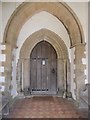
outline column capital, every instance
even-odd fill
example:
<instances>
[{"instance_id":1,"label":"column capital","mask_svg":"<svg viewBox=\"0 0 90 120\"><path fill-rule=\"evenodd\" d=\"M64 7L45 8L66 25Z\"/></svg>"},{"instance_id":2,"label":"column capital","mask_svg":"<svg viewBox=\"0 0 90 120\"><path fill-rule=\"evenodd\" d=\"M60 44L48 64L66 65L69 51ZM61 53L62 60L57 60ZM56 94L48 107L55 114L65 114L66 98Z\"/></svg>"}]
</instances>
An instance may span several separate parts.
<instances>
[{"instance_id":1,"label":"column capital","mask_svg":"<svg viewBox=\"0 0 90 120\"><path fill-rule=\"evenodd\" d=\"M74 47L81 46L85 46L87 44L85 43L79 43L75 44L71 46L70 45L70 49Z\"/></svg>"}]
</instances>

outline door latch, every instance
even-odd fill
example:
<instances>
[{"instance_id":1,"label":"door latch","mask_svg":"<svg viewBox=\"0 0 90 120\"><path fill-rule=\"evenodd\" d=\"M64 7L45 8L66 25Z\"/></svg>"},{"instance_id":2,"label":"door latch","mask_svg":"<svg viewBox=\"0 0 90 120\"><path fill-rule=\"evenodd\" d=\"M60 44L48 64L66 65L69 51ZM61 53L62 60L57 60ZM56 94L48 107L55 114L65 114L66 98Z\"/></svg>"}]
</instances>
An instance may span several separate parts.
<instances>
[{"instance_id":1,"label":"door latch","mask_svg":"<svg viewBox=\"0 0 90 120\"><path fill-rule=\"evenodd\" d=\"M51 72L54 74L55 73L55 69L53 68Z\"/></svg>"}]
</instances>

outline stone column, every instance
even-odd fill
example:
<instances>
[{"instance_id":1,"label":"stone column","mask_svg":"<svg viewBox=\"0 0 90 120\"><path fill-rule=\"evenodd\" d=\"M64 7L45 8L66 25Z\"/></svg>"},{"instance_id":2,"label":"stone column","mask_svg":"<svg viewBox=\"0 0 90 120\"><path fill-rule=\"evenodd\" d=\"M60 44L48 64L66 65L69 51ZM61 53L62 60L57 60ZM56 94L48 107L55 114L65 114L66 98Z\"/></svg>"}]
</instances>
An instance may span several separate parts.
<instances>
[{"instance_id":1,"label":"stone column","mask_svg":"<svg viewBox=\"0 0 90 120\"><path fill-rule=\"evenodd\" d=\"M57 85L58 91L58 95L62 96L63 95L64 85L64 62L62 58L58 58L57 65Z\"/></svg>"},{"instance_id":2,"label":"stone column","mask_svg":"<svg viewBox=\"0 0 90 120\"><path fill-rule=\"evenodd\" d=\"M66 77L67 81L67 91L70 92L71 84L70 71L70 62L68 58L67 61L67 66L66 64L67 68L66 67L67 71L67 79Z\"/></svg>"},{"instance_id":3,"label":"stone column","mask_svg":"<svg viewBox=\"0 0 90 120\"><path fill-rule=\"evenodd\" d=\"M17 92L20 93L22 88L21 86L22 84L21 78L22 80L21 69L21 65L22 61L23 60L19 59L17 65L17 78L16 76L17 82Z\"/></svg>"},{"instance_id":4,"label":"stone column","mask_svg":"<svg viewBox=\"0 0 90 120\"><path fill-rule=\"evenodd\" d=\"M67 61L68 60L64 59L64 91L65 89L64 93L64 97L66 97L67 87Z\"/></svg>"},{"instance_id":5,"label":"stone column","mask_svg":"<svg viewBox=\"0 0 90 120\"><path fill-rule=\"evenodd\" d=\"M75 47L75 62L74 60L75 64L75 75L76 89L76 96L77 102L79 102L80 92L81 91L84 89L85 85L85 77L86 77L84 73L84 70L86 67L87 66L82 63L82 58L85 58L86 57L84 53L85 49L85 44L77 44Z\"/></svg>"},{"instance_id":6,"label":"stone column","mask_svg":"<svg viewBox=\"0 0 90 120\"><path fill-rule=\"evenodd\" d=\"M27 59L23 59L23 88L27 88L30 87L30 59L26 58Z\"/></svg>"}]
</instances>

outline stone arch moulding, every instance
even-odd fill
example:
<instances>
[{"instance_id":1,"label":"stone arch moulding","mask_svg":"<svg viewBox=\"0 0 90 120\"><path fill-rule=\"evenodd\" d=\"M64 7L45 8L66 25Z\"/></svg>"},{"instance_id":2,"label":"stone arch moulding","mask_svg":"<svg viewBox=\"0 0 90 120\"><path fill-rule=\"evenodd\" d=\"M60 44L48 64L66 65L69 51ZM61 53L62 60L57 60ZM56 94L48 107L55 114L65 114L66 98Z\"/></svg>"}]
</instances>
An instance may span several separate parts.
<instances>
[{"instance_id":1,"label":"stone arch moulding","mask_svg":"<svg viewBox=\"0 0 90 120\"><path fill-rule=\"evenodd\" d=\"M56 51L57 55L57 75L58 87L60 91L62 91L66 89L66 78L65 76L66 72L65 74L66 69L65 67L66 61L69 62L68 55L68 51L66 46L62 39L56 34L53 32L47 29L42 29L38 31L29 36L25 41L22 46L20 50L19 60L18 64L20 65L20 63L23 67L24 68L23 71L24 75L23 73L23 78L21 77L19 78L22 78L23 86L21 84L22 88L22 89L27 88L29 87L30 83L30 55L32 51L36 44L44 40L45 41L46 41L51 44ZM20 71L22 71L21 69ZM20 87L19 89L21 89ZM70 89L69 87L68 89Z\"/></svg>"},{"instance_id":2,"label":"stone arch moulding","mask_svg":"<svg viewBox=\"0 0 90 120\"><path fill-rule=\"evenodd\" d=\"M48 42L53 46L57 53L58 57L58 58L67 59L68 59L68 51L66 46L64 42L57 34L50 30L46 29L39 29L41 30L37 31L28 37L23 44L20 51L20 57L18 57L22 59L25 58L29 58L30 56L30 54L35 45L39 42L43 40L47 41Z\"/></svg>"},{"instance_id":3,"label":"stone arch moulding","mask_svg":"<svg viewBox=\"0 0 90 120\"><path fill-rule=\"evenodd\" d=\"M24 23L31 17L35 14L42 11L46 11L50 13L56 17L62 22L66 29L69 35L70 39L71 46L69 47L72 47L76 45L77 44L85 43L84 42L84 37L82 27L77 17L70 7L66 4L63 2L54 3L50 3L44 2L46 3L41 2L43 3L22 3L15 11L10 18L6 26L6 28L4 34L3 42L8 43L9 43L15 47L16 45L18 35ZM13 29L14 28L16 29Z\"/></svg>"}]
</instances>

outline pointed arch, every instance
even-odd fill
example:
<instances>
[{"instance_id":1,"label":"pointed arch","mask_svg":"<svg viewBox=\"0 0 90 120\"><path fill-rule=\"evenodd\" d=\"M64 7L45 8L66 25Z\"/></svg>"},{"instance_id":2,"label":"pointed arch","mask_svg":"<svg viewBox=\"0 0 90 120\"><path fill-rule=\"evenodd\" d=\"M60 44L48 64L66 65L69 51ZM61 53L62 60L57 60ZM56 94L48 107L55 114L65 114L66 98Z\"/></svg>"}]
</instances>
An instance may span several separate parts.
<instances>
[{"instance_id":1,"label":"pointed arch","mask_svg":"<svg viewBox=\"0 0 90 120\"><path fill-rule=\"evenodd\" d=\"M25 22L29 19L35 14L42 11L46 11L50 13L59 19L65 27L69 35L70 39L71 46L69 47L72 47L76 45L76 44L80 44L84 43L84 39L83 30L79 20L78 19L76 15L72 10L67 4L63 2L55 3L49 3L45 2L44 4L44 2L40 3L29 3L25 2L27 3L22 3L15 11L10 18L7 24L4 34L3 42L8 43L9 43L13 46L15 47L17 40L17 38L22 27Z\"/></svg>"}]
</instances>

